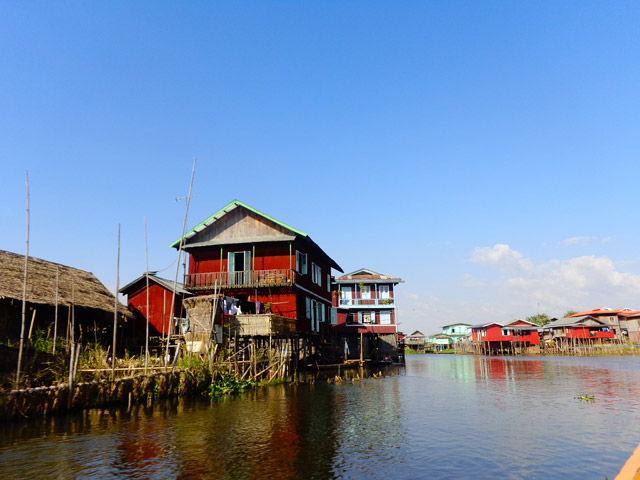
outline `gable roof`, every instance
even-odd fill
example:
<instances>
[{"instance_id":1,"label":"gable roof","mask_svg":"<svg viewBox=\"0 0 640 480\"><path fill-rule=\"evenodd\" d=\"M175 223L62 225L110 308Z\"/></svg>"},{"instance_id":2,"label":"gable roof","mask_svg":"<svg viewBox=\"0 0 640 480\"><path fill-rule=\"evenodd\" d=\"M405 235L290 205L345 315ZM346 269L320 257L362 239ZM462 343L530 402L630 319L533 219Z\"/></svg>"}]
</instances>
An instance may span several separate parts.
<instances>
[{"instance_id":1,"label":"gable roof","mask_svg":"<svg viewBox=\"0 0 640 480\"><path fill-rule=\"evenodd\" d=\"M598 315L615 315L624 314L624 312L629 312L634 311L628 308L611 309L607 307L599 307L589 311L578 312L568 317L579 317L587 315L597 316Z\"/></svg>"},{"instance_id":2,"label":"gable roof","mask_svg":"<svg viewBox=\"0 0 640 480\"><path fill-rule=\"evenodd\" d=\"M183 241L183 249L187 250L195 248L238 243L251 243L281 241L291 241L296 239L300 239L305 242L313 249L317 250L326 260L331 267L340 272L343 272L342 268L332 259L303 231L296 229L237 200L234 200L187 232L183 237L173 242L169 247L179 248L182 239ZM211 239L204 241L188 243L190 239L195 239L196 236L207 229L212 227L226 216L239 209L243 210L251 215L259 217L267 221L274 230L267 235L248 237L244 237L232 240L228 239Z\"/></svg>"},{"instance_id":3,"label":"gable roof","mask_svg":"<svg viewBox=\"0 0 640 480\"><path fill-rule=\"evenodd\" d=\"M273 218L243 203L238 200L234 200L200 223L187 232L183 238L186 241L213 224L221 218L238 207L242 207L294 233L303 237L308 237L307 234ZM179 238L169 246L172 247L177 248L182 238Z\"/></svg>"},{"instance_id":4,"label":"gable roof","mask_svg":"<svg viewBox=\"0 0 640 480\"><path fill-rule=\"evenodd\" d=\"M577 317L572 316L561 318L548 323L542 328L548 329L548 328L585 326L605 326L605 324L596 317L589 315Z\"/></svg>"},{"instance_id":5,"label":"gable roof","mask_svg":"<svg viewBox=\"0 0 640 480\"><path fill-rule=\"evenodd\" d=\"M366 268L361 268L355 271L335 278L335 282L346 283L375 283L382 280L388 283L405 283L401 278L385 275Z\"/></svg>"},{"instance_id":6,"label":"gable roof","mask_svg":"<svg viewBox=\"0 0 640 480\"><path fill-rule=\"evenodd\" d=\"M495 325L504 328L506 327L510 329L531 329L540 328L540 325L526 320L516 319L502 322L488 322L474 325L470 328L474 329L484 328L491 325ZM517 322L523 322L528 324L530 326L512 325Z\"/></svg>"},{"instance_id":7,"label":"gable roof","mask_svg":"<svg viewBox=\"0 0 640 480\"><path fill-rule=\"evenodd\" d=\"M59 305L82 307L113 313L115 309L115 297L92 273L29 256L27 266L27 282L26 301L33 304L48 305L56 305L56 274L58 277L57 301ZM17 300L22 300L24 273L24 255L0 250L0 299L5 298ZM119 303L118 312L125 316L132 317L126 306Z\"/></svg>"},{"instance_id":8,"label":"gable roof","mask_svg":"<svg viewBox=\"0 0 640 480\"><path fill-rule=\"evenodd\" d=\"M170 280L158 277L153 273L149 273L149 279L150 283L155 283L172 292L174 287L174 282ZM140 282L144 282L146 286L146 275L144 274L142 275L123 287L119 291L119 293L126 294L133 289ZM177 283L176 288L176 294L193 295L185 289L183 283Z\"/></svg>"}]
</instances>

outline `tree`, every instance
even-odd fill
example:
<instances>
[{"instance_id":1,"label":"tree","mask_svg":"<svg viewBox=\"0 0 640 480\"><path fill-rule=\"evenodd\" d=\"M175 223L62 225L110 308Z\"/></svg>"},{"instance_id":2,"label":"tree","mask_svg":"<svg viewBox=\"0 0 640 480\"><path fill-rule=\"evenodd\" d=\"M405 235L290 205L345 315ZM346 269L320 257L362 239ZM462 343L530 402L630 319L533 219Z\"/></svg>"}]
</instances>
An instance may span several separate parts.
<instances>
[{"instance_id":1,"label":"tree","mask_svg":"<svg viewBox=\"0 0 640 480\"><path fill-rule=\"evenodd\" d=\"M548 315L543 313L544 314L538 314L531 316L525 318L526 321L534 323L538 325L542 326L550 322L552 320L551 319Z\"/></svg>"},{"instance_id":2,"label":"tree","mask_svg":"<svg viewBox=\"0 0 640 480\"><path fill-rule=\"evenodd\" d=\"M568 310L565 314L563 318L566 318L571 316L579 312L571 310Z\"/></svg>"}]
</instances>

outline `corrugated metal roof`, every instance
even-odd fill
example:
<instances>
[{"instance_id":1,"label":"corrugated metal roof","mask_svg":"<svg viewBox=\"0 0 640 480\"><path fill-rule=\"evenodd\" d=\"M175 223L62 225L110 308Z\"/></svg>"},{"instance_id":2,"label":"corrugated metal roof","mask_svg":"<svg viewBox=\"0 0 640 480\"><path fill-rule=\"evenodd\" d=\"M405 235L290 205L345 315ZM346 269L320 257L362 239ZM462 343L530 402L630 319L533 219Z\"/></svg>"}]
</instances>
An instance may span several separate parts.
<instances>
[{"instance_id":1,"label":"corrugated metal roof","mask_svg":"<svg viewBox=\"0 0 640 480\"><path fill-rule=\"evenodd\" d=\"M173 292L174 285L174 281L158 277L150 273L149 276L149 281L154 282L162 286L168 290ZM144 273L143 275L137 278L123 287L119 291L120 293L124 293L137 283L141 281L146 281ZM191 295L193 294L184 289L184 285L182 283L177 283L176 288L176 293L179 294Z\"/></svg>"}]
</instances>

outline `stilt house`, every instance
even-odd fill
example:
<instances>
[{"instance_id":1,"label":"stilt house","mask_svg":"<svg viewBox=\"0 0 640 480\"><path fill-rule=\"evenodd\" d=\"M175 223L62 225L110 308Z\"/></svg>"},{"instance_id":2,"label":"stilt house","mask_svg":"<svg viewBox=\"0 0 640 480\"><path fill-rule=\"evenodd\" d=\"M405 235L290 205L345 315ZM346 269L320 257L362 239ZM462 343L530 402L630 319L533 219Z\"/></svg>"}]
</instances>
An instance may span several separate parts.
<instances>
[{"instance_id":1,"label":"stilt house","mask_svg":"<svg viewBox=\"0 0 640 480\"><path fill-rule=\"evenodd\" d=\"M72 338L71 325L74 325L73 336L74 340L110 342L113 332L115 297L92 273L75 268L35 258L29 256L27 264L27 283L26 296L27 312L25 330L25 338L36 329L50 330L51 336L55 328L58 338ZM0 339L16 340L20 338L25 256L0 250ZM118 307L119 327L134 316L119 302ZM56 312L58 321L55 326Z\"/></svg>"},{"instance_id":2,"label":"stilt house","mask_svg":"<svg viewBox=\"0 0 640 480\"><path fill-rule=\"evenodd\" d=\"M472 326L472 340L480 349L480 353L522 351L532 346L538 346L540 342L539 330L540 326L532 322L518 319L502 323L490 322Z\"/></svg>"},{"instance_id":3,"label":"stilt house","mask_svg":"<svg viewBox=\"0 0 640 480\"><path fill-rule=\"evenodd\" d=\"M144 274L120 289L120 293L126 295L129 309L133 314L135 319L133 327L127 329L132 337L137 337L138 343L143 343L146 330L145 322L149 320L149 336L164 336L170 332L176 318L183 318L183 300L193 294L189 293L180 282L175 285L175 297L174 293L174 282L157 276L150 272L148 276L149 292L149 307L147 312L147 275Z\"/></svg>"},{"instance_id":4,"label":"stilt house","mask_svg":"<svg viewBox=\"0 0 640 480\"><path fill-rule=\"evenodd\" d=\"M182 247L188 254L188 271L184 279L184 290L196 295L218 293L225 297L225 313L234 313L238 319L248 320L252 316L252 329L260 329L255 321L260 321L269 326L276 317L279 330L313 334L327 331L331 313L331 269L342 272L341 267L331 258L305 233L271 217L239 201L235 200L200 223L171 245L174 249Z\"/></svg>"}]
</instances>

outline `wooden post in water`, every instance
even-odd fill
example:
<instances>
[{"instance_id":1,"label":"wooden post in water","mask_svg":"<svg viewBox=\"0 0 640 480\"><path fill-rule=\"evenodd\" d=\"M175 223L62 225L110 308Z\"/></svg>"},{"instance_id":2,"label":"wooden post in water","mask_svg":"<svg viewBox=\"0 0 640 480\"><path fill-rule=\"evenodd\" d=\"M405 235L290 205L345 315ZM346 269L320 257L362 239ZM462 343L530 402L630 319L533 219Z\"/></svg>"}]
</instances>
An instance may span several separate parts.
<instances>
[{"instance_id":1,"label":"wooden post in water","mask_svg":"<svg viewBox=\"0 0 640 480\"><path fill-rule=\"evenodd\" d=\"M148 370L148 361L149 357L148 353L149 337L149 324L150 320L149 303L149 278L148 255L147 236L147 232L146 215L144 218L145 247L145 262L146 294L146 321L145 344L145 361L144 368L145 366L144 374L146 377Z\"/></svg>"},{"instance_id":2,"label":"wooden post in water","mask_svg":"<svg viewBox=\"0 0 640 480\"><path fill-rule=\"evenodd\" d=\"M18 389L20 384L20 374L23 350L25 325L26 305L27 270L28 265L29 243L29 193L28 172L25 170L26 196L26 247L24 267L23 278L22 306L21 325L18 360L17 364L15 388Z\"/></svg>"},{"instance_id":3,"label":"wooden post in water","mask_svg":"<svg viewBox=\"0 0 640 480\"><path fill-rule=\"evenodd\" d=\"M56 352L57 327L58 319L58 311L59 279L59 268L60 267L56 266L56 297L55 302L54 325L54 331L53 340L52 353L55 354Z\"/></svg>"},{"instance_id":4,"label":"wooden post in water","mask_svg":"<svg viewBox=\"0 0 640 480\"><path fill-rule=\"evenodd\" d=\"M177 282L180 265L180 260L185 239L184 237L187 223L189 206L191 197L193 180L195 172L196 158L194 158L191 177L189 189L186 201L185 215L184 219L182 232L178 250L178 254L172 294L170 314L169 330L167 334L166 345L166 350L165 361L168 354L171 335L171 331L174 326L173 318L175 310L175 301L177 286Z\"/></svg>"},{"instance_id":5,"label":"wooden post in water","mask_svg":"<svg viewBox=\"0 0 640 480\"><path fill-rule=\"evenodd\" d=\"M119 279L120 248L120 224L118 224L117 252L116 282L115 300L114 315L113 331L112 352L112 381L115 377L116 354L117 330L118 301Z\"/></svg>"}]
</instances>

